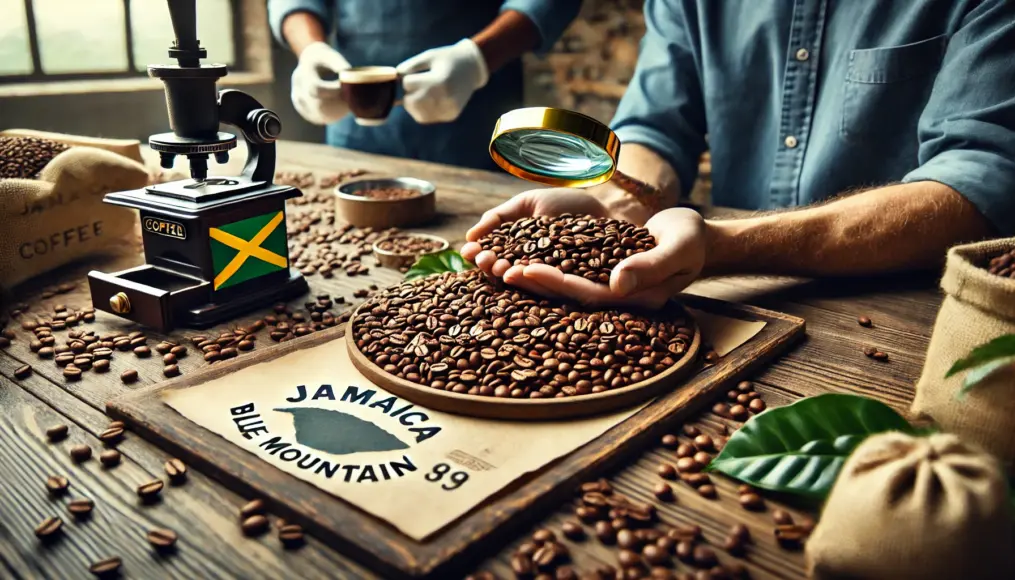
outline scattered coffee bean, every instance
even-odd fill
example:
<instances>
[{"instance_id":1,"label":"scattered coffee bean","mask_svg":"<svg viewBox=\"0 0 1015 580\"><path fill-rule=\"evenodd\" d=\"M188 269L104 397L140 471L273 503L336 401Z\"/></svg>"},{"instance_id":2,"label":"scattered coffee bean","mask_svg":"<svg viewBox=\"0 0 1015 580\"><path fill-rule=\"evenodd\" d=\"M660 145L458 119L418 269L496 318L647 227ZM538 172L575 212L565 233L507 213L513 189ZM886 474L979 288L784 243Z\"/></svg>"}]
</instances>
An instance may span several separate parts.
<instances>
[{"instance_id":1,"label":"scattered coffee bean","mask_svg":"<svg viewBox=\"0 0 1015 580\"><path fill-rule=\"evenodd\" d=\"M694 562L697 566L704 567L714 566L718 562L715 552L707 546L699 545L694 548L693 553L693 558Z\"/></svg>"},{"instance_id":2,"label":"scattered coffee bean","mask_svg":"<svg viewBox=\"0 0 1015 580\"><path fill-rule=\"evenodd\" d=\"M133 353L140 358L146 358L151 355L151 351L149 347L142 344L143 345L137 346L133 349Z\"/></svg>"},{"instance_id":3,"label":"scattered coffee bean","mask_svg":"<svg viewBox=\"0 0 1015 580\"><path fill-rule=\"evenodd\" d=\"M871 356L876 360L883 362L889 361L889 355L882 351L877 351Z\"/></svg>"},{"instance_id":4,"label":"scattered coffee bean","mask_svg":"<svg viewBox=\"0 0 1015 580\"><path fill-rule=\"evenodd\" d=\"M119 451L115 449L106 449L99 454L99 459L103 466L109 468L118 465L121 461L121 455Z\"/></svg>"},{"instance_id":5,"label":"scattered coffee bean","mask_svg":"<svg viewBox=\"0 0 1015 580\"><path fill-rule=\"evenodd\" d=\"M438 251L444 246L444 242L432 238L407 234L399 234L386 237L375 244L380 250L396 254L418 256Z\"/></svg>"},{"instance_id":6,"label":"scattered coffee bean","mask_svg":"<svg viewBox=\"0 0 1015 580\"><path fill-rule=\"evenodd\" d=\"M672 501L674 498L673 490L669 485L663 482L658 482L653 489L653 493L658 500L667 502Z\"/></svg>"},{"instance_id":7,"label":"scattered coffee bean","mask_svg":"<svg viewBox=\"0 0 1015 580\"><path fill-rule=\"evenodd\" d=\"M287 549L293 549L302 546L305 542L304 532L301 526L297 524L287 524L280 527L278 533L278 537L282 544Z\"/></svg>"},{"instance_id":8,"label":"scattered coffee bean","mask_svg":"<svg viewBox=\"0 0 1015 580\"><path fill-rule=\"evenodd\" d=\"M174 377L179 375L180 373L179 367L175 364L171 364L163 367L163 372L164 376L169 377Z\"/></svg>"},{"instance_id":9,"label":"scattered coffee bean","mask_svg":"<svg viewBox=\"0 0 1015 580\"><path fill-rule=\"evenodd\" d=\"M676 470L672 464L664 463L657 466L657 473L661 478L671 480L676 479L677 475Z\"/></svg>"},{"instance_id":10,"label":"scattered coffee bean","mask_svg":"<svg viewBox=\"0 0 1015 580\"><path fill-rule=\"evenodd\" d=\"M740 495L739 500L740 505L745 509L753 511L763 510L765 505L763 498L759 495L755 493L748 493Z\"/></svg>"},{"instance_id":11,"label":"scattered coffee bean","mask_svg":"<svg viewBox=\"0 0 1015 580\"><path fill-rule=\"evenodd\" d=\"M616 532L608 521L599 521L594 524L594 529L597 539L604 544L610 544L615 542L616 538Z\"/></svg>"},{"instance_id":12,"label":"scattered coffee bean","mask_svg":"<svg viewBox=\"0 0 1015 580\"><path fill-rule=\"evenodd\" d=\"M157 501L161 496L161 492L164 486L163 480L156 479L147 483L143 484L137 488L137 494L143 502L148 503Z\"/></svg>"},{"instance_id":13,"label":"scattered coffee bean","mask_svg":"<svg viewBox=\"0 0 1015 580\"><path fill-rule=\"evenodd\" d=\"M165 462L164 467L166 473L171 483L178 485L184 482L187 477L187 468L183 461L177 458L173 458Z\"/></svg>"},{"instance_id":14,"label":"scattered coffee bean","mask_svg":"<svg viewBox=\"0 0 1015 580\"><path fill-rule=\"evenodd\" d=\"M865 316L860 316L858 319L858 325L865 327L872 327L873 325L872 321L869 317Z\"/></svg>"},{"instance_id":15,"label":"scattered coffee bean","mask_svg":"<svg viewBox=\"0 0 1015 580\"><path fill-rule=\"evenodd\" d=\"M65 494L69 486L69 482L67 478L62 476L49 476L46 481L46 486L50 494L54 496Z\"/></svg>"},{"instance_id":16,"label":"scattered coffee bean","mask_svg":"<svg viewBox=\"0 0 1015 580\"><path fill-rule=\"evenodd\" d=\"M535 566L530 555L520 553L516 553L511 556L510 565L511 569L517 578L526 578L531 577L535 570Z\"/></svg>"},{"instance_id":17,"label":"scattered coffee bean","mask_svg":"<svg viewBox=\"0 0 1015 580\"><path fill-rule=\"evenodd\" d=\"M675 548L675 554L679 560L686 562L693 560L694 550L694 545L692 540L679 540Z\"/></svg>"},{"instance_id":18,"label":"scattered coffee bean","mask_svg":"<svg viewBox=\"0 0 1015 580\"><path fill-rule=\"evenodd\" d=\"M653 544L648 544L642 550L642 556L647 563L652 566L656 566L664 564L669 561L669 555L662 550L657 546Z\"/></svg>"},{"instance_id":19,"label":"scattered coffee bean","mask_svg":"<svg viewBox=\"0 0 1015 580\"><path fill-rule=\"evenodd\" d=\"M705 484L697 487L698 494L708 499L715 499L717 496L717 491L714 485L710 484Z\"/></svg>"},{"instance_id":20,"label":"scattered coffee bean","mask_svg":"<svg viewBox=\"0 0 1015 580\"><path fill-rule=\"evenodd\" d=\"M677 460L676 466L677 470L682 473L694 473L699 471L703 468L702 464L698 462L692 457L683 457Z\"/></svg>"},{"instance_id":21,"label":"scattered coffee bean","mask_svg":"<svg viewBox=\"0 0 1015 580\"><path fill-rule=\"evenodd\" d=\"M661 439L661 445L666 448L671 449L677 449L679 445L679 439L675 435L671 434L665 434Z\"/></svg>"},{"instance_id":22,"label":"scattered coffee bean","mask_svg":"<svg viewBox=\"0 0 1015 580\"><path fill-rule=\"evenodd\" d=\"M692 425L685 425L682 429L685 436L693 438L701 434L700 430L696 426Z\"/></svg>"},{"instance_id":23,"label":"scattered coffee bean","mask_svg":"<svg viewBox=\"0 0 1015 580\"><path fill-rule=\"evenodd\" d=\"M99 439L108 446L113 445L121 440L124 435L124 429L121 427L109 427L99 435Z\"/></svg>"},{"instance_id":24,"label":"scattered coffee bean","mask_svg":"<svg viewBox=\"0 0 1015 580\"><path fill-rule=\"evenodd\" d=\"M862 351L866 357L873 357L876 352L878 352L876 348L871 346L867 346L862 349Z\"/></svg>"},{"instance_id":25,"label":"scattered coffee bean","mask_svg":"<svg viewBox=\"0 0 1015 580\"><path fill-rule=\"evenodd\" d=\"M35 535L41 540L47 541L52 539L62 531L62 521L59 517L51 516L45 519L35 527Z\"/></svg>"},{"instance_id":26,"label":"scattered coffee bean","mask_svg":"<svg viewBox=\"0 0 1015 580\"><path fill-rule=\"evenodd\" d=\"M538 543L542 543L555 541L556 538L553 532L547 529L543 528L538 530L533 534L532 538L534 542Z\"/></svg>"},{"instance_id":27,"label":"scattered coffee bean","mask_svg":"<svg viewBox=\"0 0 1015 580\"><path fill-rule=\"evenodd\" d=\"M600 515L598 508L587 506L578 506L575 510L575 515L582 521L586 523L592 523L599 519Z\"/></svg>"},{"instance_id":28,"label":"scattered coffee bean","mask_svg":"<svg viewBox=\"0 0 1015 580\"><path fill-rule=\"evenodd\" d=\"M82 463L92 457L92 450L90 446L84 444L80 444L72 447L71 446L70 453L71 458L77 463Z\"/></svg>"},{"instance_id":29,"label":"scattered coffee bean","mask_svg":"<svg viewBox=\"0 0 1015 580\"><path fill-rule=\"evenodd\" d=\"M69 429L66 424L59 424L51 427L46 430L47 438L52 442L57 442L63 439L67 436Z\"/></svg>"},{"instance_id":30,"label":"scattered coffee bean","mask_svg":"<svg viewBox=\"0 0 1015 580\"><path fill-rule=\"evenodd\" d=\"M92 500L85 498L71 500L67 505L68 510L75 518L82 519L89 517L94 507L94 503Z\"/></svg>"},{"instance_id":31,"label":"scattered coffee bean","mask_svg":"<svg viewBox=\"0 0 1015 580\"><path fill-rule=\"evenodd\" d=\"M741 523L739 523L732 526L730 530L730 535L737 538L746 543L750 541L751 537L750 532L747 526Z\"/></svg>"},{"instance_id":32,"label":"scattered coffee bean","mask_svg":"<svg viewBox=\"0 0 1015 580\"><path fill-rule=\"evenodd\" d=\"M695 452L695 449L693 445L687 443L683 443L678 446L676 453L678 458L689 457L693 456Z\"/></svg>"},{"instance_id":33,"label":"scattered coffee bean","mask_svg":"<svg viewBox=\"0 0 1015 580\"><path fill-rule=\"evenodd\" d=\"M721 417L729 417L731 409L729 405L725 403L720 402L715 404L712 409L713 413Z\"/></svg>"},{"instance_id":34,"label":"scattered coffee bean","mask_svg":"<svg viewBox=\"0 0 1015 580\"><path fill-rule=\"evenodd\" d=\"M778 544L784 549L791 550L796 550L800 548L802 540L807 536L797 525L790 524L788 525L777 525L774 532Z\"/></svg>"},{"instance_id":35,"label":"scattered coffee bean","mask_svg":"<svg viewBox=\"0 0 1015 580\"><path fill-rule=\"evenodd\" d=\"M693 542L701 538L702 534L702 528L696 524L690 524L688 525L679 525L671 529L667 532L667 536L674 540L679 542L682 541Z\"/></svg>"},{"instance_id":36,"label":"scattered coffee bean","mask_svg":"<svg viewBox=\"0 0 1015 580\"><path fill-rule=\"evenodd\" d=\"M711 455L703 451L700 451L694 454L693 459L698 463L703 466L707 466L711 461Z\"/></svg>"},{"instance_id":37,"label":"scattered coffee bean","mask_svg":"<svg viewBox=\"0 0 1015 580\"><path fill-rule=\"evenodd\" d=\"M92 574L98 577L111 577L116 575L122 566L122 560L118 557L111 557L93 563L90 565L89 570Z\"/></svg>"},{"instance_id":38,"label":"scattered coffee bean","mask_svg":"<svg viewBox=\"0 0 1015 580\"><path fill-rule=\"evenodd\" d=\"M618 554L617 560L619 565L623 568L630 568L642 566L642 561L640 555L629 549L622 549Z\"/></svg>"},{"instance_id":39,"label":"scattered coffee bean","mask_svg":"<svg viewBox=\"0 0 1015 580\"><path fill-rule=\"evenodd\" d=\"M171 353L168 353L163 356L163 364L168 365L177 364L177 357Z\"/></svg>"},{"instance_id":40,"label":"scattered coffee bean","mask_svg":"<svg viewBox=\"0 0 1015 580\"><path fill-rule=\"evenodd\" d=\"M562 532L565 537L573 541L578 541L584 539L585 535L584 529L579 523L569 521L562 524Z\"/></svg>"},{"instance_id":41,"label":"scattered coffee bean","mask_svg":"<svg viewBox=\"0 0 1015 580\"><path fill-rule=\"evenodd\" d=\"M714 442L710 436L704 434L700 434L694 438L694 444L697 449L701 451L710 451L714 449Z\"/></svg>"},{"instance_id":42,"label":"scattered coffee bean","mask_svg":"<svg viewBox=\"0 0 1015 580\"><path fill-rule=\"evenodd\" d=\"M97 372L105 372L109 370L110 366L110 361L107 359L100 359L93 362L92 369Z\"/></svg>"},{"instance_id":43,"label":"scattered coffee bean","mask_svg":"<svg viewBox=\"0 0 1015 580\"><path fill-rule=\"evenodd\" d=\"M760 398L756 398L751 400L748 407L751 412L756 413L760 413L764 411L767 407L766 403Z\"/></svg>"},{"instance_id":44,"label":"scattered coffee bean","mask_svg":"<svg viewBox=\"0 0 1015 580\"><path fill-rule=\"evenodd\" d=\"M741 556L745 553L745 548L743 540L737 536L730 534L732 535L727 536L722 546L725 551L735 556Z\"/></svg>"},{"instance_id":45,"label":"scattered coffee bean","mask_svg":"<svg viewBox=\"0 0 1015 580\"><path fill-rule=\"evenodd\" d=\"M22 380L29 377L33 373L33 368L29 365L25 364L15 369L14 373L14 377L19 380Z\"/></svg>"},{"instance_id":46,"label":"scattered coffee bean","mask_svg":"<svg viewBox=\"0 0 1015 580\"><path fill-rule=\"evenodd\" d=\"M165 550L174 546L178 539L177 533L172 530L163 528L151 529L147 534L147 540L156 550Z\"/></svg>"},{"instance_id":47,"label":"scattered coffee bean","mask_svg":"<svg viewBox=\"0 0 1015 580\"><path fill-rule=\"evenodd\" d=\"M126 384L130 384L136 382L138 378L138 372L133 369L129 369L121 372L121 381Z\"/></svg>"},{"instance_id":48,"label":"scattered coffee bean","mask_svg":"<svg viewBox=\"0 0 1015 580\"><path fill-rule=\"evenodd\" d=\"M564 565L557 568L552 580L578 580L578 575L572 567L567 565ZM492 575L485 580L496 580ZM550 580L548 579L540 579L543 580Z\"/></svg>"},{"instance_id":49,"label":"scattered coffee bean","mask_svg":"<svg viewBox=\"0 0 1015 580\"><path fill-rule=\"evenodd\" d=\"M784 510L780 509L775 509L772 513L773 520L776 525L792 525L794 521L792 515L788 512Z\"/></svg>"},{"instance_id":50,"label":"scattered coffee bean","mask_svg":"<svg viewBox=\"0 0 1015 580\"><path fill-rule=\"evenodd\" d=\"M243 506L241 508L239 513L241 519L246 519L254 515L264 514L265 510L265 505L262 499L255 499L248 502Z\"/></svg>"},{"instance_id":51,"label":"scattered coffee bean","mask_svg":"<svg viewBox=\"0 0 1015 580\"><path fill-rule=\"evenodd\" d=\"M78 380L81 378L82 372L78 367L73 364L69 364L63 368L63 375L66 379L74 381L74 380Z\"/></svg>"},{"instance_id":52,"label":"scattered coffee bean","mask_svg":"<svg viewBox=\"0 0 1015 580\"><path fill-rule=\"evenodd\" d=\"M0 336L0 349L4 349L8 348L11 344L11 340L4 336Z\"/></svg>"},{"instance_id":53,"label":"scattered coffee bean","mask_svg":"<svg viewBox=\"0 0 1015 580\"><path fill-rule=\"evenodd\" d=\"M739 421L745 421L749 416L749 412L747 408L742 404L738 404L731 407L729 411L730 415L734 420Z\"/></svg>"},{"instance_id":54,"label":"scattered coffee bean","mask_svg":"<svg viewBox=\"0 0 1015 580\"><path fill-rule=\"evenodd\" d=\"M117 420L113 420L115 421L111 421L107 426L107 429L116 428L125 429L126 427L125 423L123 421Z\"/></svg>"},{"instance_id":55,"label":"scattered coffee bean","mask_svg":"<svg viewBox=\"0 0 1015 580\"><path fill-rule=\"evenodd\" d=\"M617 527L613 526L617 531L616 538L616 542L619 547L627 549L637 549L640 545L640 541L636 535L635 535L633 530L622 528L617 529Z\"/></svg>"},{"instance_id":56,"label":"scattered coffee bean","mask_svg":"<svg viewBox=\"0 0 1015 580\"><path fill-rule=\"evenodd\" d=\"M709 475L705 473L688 473L681 475L681 480L691 486L696 488L711 482Z\"/></svg>"}]
</instances>

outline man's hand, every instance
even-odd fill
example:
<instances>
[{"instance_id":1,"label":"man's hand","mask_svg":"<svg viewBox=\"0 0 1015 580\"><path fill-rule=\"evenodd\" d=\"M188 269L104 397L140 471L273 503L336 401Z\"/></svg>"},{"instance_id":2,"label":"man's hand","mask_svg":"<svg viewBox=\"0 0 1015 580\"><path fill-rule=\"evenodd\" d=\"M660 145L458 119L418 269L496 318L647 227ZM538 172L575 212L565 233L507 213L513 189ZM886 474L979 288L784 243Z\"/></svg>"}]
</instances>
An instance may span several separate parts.
<instances>
[{"instance_id":1,"label":"man's hand","mask_svg":"<svg viewBox=\"0 0 1015 580\"><path fill-rule=\"evenodd\" d=\"M627 258L614 268L609 285L597 284L575 275L565 274L552 266L537 264L527 266L513 265L489 251L482 251L477 241L503 223L530 216L547 215L555 216L565 213L586 214L598 217L611 217L605 206L594 196L577 190L565 189L549 189L528 191L485 213L478 224L467 233L468 242L462 249L462 255L488 274L500 277L507 283L541 295L565 297L590 305L614 305L629 304L658 309L672 296L687 286L700 274L705 262L705 224L700 215L692 210L681 208L668 209L655 215L645 225L657 242L656 248Z\"/></svg>"},{"instance_id":2,"label":"man's hand","mask_svg":"<svg viewBox=\"0 0 1015 580\"><path fill-rule=\"evenodd\" d=\"M403 79L403 86L405 91L404 108L420 124L449 122L457 119L474 92L485 85L490 77L485 57L472 39L463 39L456 44L428 50L401 63L397 68Z\"/></svg>"},{"instance_id":3,"label":"man's hand","mask_svg":"<svg viewBox=\"0 0 1015 580\"><path fill-rule=\"evenodd\" d=\"M298 64L293 73L291 87L291 98L296 111L308 122L319 125L326 125L338 120L347 112L347 108L341 98L339 91L340 81L326 81L320 76L323 71L330 71L336 74L351 67L349 63L340 53L324 42L313 42L300 52Z\"/></svg>"}]
</instances>

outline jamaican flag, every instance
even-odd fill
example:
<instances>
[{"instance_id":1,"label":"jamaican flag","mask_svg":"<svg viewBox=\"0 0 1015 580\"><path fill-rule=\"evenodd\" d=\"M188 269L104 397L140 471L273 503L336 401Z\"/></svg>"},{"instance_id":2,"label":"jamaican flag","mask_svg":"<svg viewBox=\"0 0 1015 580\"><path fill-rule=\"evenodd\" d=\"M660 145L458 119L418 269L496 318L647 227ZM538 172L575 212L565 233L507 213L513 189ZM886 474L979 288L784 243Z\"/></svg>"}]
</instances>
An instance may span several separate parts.
<instances>
[{"instance_id":1,"label":"jamaican flag","mask_svg":"<svg viewBox=\"0 0 1015 580\"><path fill-rule=\"evenodd\" d=\"M284 224L284 213L280 211L249 218L209 229L213 267L215 273L214 290L230 287L248 280L287 268L287 242Z\"/></svg>"}]
</instances>

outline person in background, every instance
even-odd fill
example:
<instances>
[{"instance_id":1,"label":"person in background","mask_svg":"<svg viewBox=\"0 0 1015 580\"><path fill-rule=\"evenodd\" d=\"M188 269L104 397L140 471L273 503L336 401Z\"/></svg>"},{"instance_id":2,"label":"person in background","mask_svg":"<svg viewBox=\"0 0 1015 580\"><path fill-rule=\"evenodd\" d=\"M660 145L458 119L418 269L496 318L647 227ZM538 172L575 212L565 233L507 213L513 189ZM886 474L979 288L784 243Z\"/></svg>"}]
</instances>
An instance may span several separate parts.
<instances>
[{"instance_id":1,"label":"person in background","mask_svg":"<svg viewBox=\"0 0 1015 580\"><path fill-rule=\"evenodd\" d=\"M299 62L292 75L291 98L298 113L309 122L327 126L327 143L368 152L480 168L493 168L486 148L498 116L523 104L523 72L520 58L525 52L549 50L577 14L582 0L267 0L269 19L274 36L296 54ZM351 66L396 66L403 77L404 105L395 107L384 126L359 126L347 115L335 83L325 83L321 74L336 73Z\"/></svg>"},{"instance_id":2,"label":"person in background","mask_svg":"<svg viewBox=\"0 0 1015 580\"><path fill-rule=\"evenodd\" d=\"M959 242L1015 233L1015 2L1008 0L926 0L905 2L804 0L646 0L644 11L647 28L635 73L611 124L622 143L618 170L658 190L652 198L610 182L586 191L559 189L526 192L487 213L468 234L463 256L509 283L543 294L568 296L589 303L631 303L655 307L702 275L742 274L821 276L862 275L939 266L948 247ZM556 215L564 213L594 214L644 224L657 239L656 249L628 258L613 269L609 285L596 284L545 265L514 266L473 243L501 223L532 215ZM714 205L759 210L804 206L740 219L706 220L692 209L672 207L693 185L707 132L711 152Z\"/></svg>"}]
</instances>

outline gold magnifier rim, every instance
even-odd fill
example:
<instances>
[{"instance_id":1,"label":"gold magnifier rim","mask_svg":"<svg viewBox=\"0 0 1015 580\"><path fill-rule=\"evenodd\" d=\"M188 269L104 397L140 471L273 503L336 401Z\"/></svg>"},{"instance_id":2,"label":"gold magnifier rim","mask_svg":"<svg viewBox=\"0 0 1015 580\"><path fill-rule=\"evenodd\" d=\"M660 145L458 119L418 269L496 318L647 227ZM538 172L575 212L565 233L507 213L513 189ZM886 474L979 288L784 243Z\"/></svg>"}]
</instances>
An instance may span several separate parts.
<instances>
[{"instance_id":1,"label":"gold magnifier rim","mask_svg":"<svg viewBox=\"0 0 1015 580\"><path fill-rule=\"evenodd\" d=\"M498 120L489 144L489 154L496 164L510 174L526 180L556 187L568 187L581 188L593 186L609 181L615 172L620 148L619 138L608 126L586 115L573 111L548 107L530 107L510 111L502 115ZM582 179L573 179L557 177L534 173L515 165L498 152L494 146L497 139L501 136L521 130L544 130L552 132L566 134L583 139L603 149L612 160L609 170L598 176Z\"/></svg>"}]
</instances>

